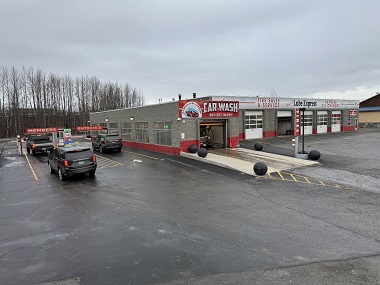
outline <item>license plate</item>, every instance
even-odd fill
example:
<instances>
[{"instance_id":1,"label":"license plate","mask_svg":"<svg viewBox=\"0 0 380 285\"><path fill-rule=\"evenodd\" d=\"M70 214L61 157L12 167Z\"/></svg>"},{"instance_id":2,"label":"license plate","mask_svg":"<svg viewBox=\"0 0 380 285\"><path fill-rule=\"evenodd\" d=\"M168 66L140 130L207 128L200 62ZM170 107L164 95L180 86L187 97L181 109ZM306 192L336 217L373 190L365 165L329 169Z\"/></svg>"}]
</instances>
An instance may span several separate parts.
<instances>
[{"instance_id":1,"label":"license plate","mask_svg":"<svg viewBox=\"0 0 380 285\"><path fill-rule=\"evenodd\" d=\"M78 164L84 164L84 161L79 161Z\"/></svg>"}]
</instances>

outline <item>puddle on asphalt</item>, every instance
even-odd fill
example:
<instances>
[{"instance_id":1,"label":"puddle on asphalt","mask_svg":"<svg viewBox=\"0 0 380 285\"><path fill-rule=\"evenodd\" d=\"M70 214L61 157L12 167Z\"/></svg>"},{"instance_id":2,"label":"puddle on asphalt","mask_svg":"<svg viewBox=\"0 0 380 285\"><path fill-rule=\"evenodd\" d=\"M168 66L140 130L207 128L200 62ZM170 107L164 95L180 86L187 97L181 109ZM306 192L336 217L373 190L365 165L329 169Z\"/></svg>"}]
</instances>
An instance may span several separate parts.
<instances>
[{"instance_id":1,"label":"puddle on asphalt","mask_svg":"<svg viewBox=\"0 0 380 285\"><path fill-rule=\"evenodd\" d=\"M24 163L24 161L16 157L8 157L4 158L7 160L11 160L13 162L5 164L4 167L13 167L22 166Z\"/></svg>"}]
</instances>

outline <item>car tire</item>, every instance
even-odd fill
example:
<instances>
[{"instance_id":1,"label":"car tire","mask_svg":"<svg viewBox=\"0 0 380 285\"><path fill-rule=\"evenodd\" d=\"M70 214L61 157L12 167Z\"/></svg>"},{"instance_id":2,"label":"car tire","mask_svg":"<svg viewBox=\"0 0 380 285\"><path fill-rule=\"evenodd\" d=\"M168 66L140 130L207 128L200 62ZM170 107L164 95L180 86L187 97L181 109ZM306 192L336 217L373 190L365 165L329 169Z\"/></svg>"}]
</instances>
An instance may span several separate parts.
<instances>
[{"instance_id":1,"label":"car tire","mask_svg":"<svg viewBox=\"0 0 380 285\"><path fill-rule=\"evenodd\" d=\"M65 177L62 172L61 168L59 168L58 171L58 175L60 180L63 181L65 180Z\"/></svg>"},{"instance_id":2,"label":"car tire","mask_svg":"<svg viewBox=\"0 0 380 285\"><path fill-rule=\"evenodd\" d=\"M36 153L33 149L32 151L32 155L35 156Z\"/></svg>"},{"instance_id":3,"label":"car tire","mask_svg":"<svg viewBox=\"0 0 380 285\"><path fill-rule=\"evenodd\" d=\"M117 148L117 151L120 152L121 152L121 148Z\"/></svg>"},{"instance_id":4,"label":"car tire","mask_svg":"<svg viewBox=\"0 0 380 285\"><path fill-rule=\"evenodd\" d=\"M49 169L50 169L50 173L53 174L55 173L54 169L52 168L50 163L48 163Z\"/></svg>"},{"instance_id":5,"label":"car tire","mask_svg":"<svg viewBox=\"0 0 380 285\"><path fill-rule=\"evenodd\" d=\"M27 148L27 153L30 154L30 150L31 149Z\"/></svg>"},{"instance_id":6,"label":"car tire","mask_svg":"<svg viewBox=\"0 0 380 285\"><path fill-rule=\"evenodd\" d=\"M97 171L93 170L89 172L89 176L91 177L95 176L95 172Z\"/></svg>"}]
</instances>

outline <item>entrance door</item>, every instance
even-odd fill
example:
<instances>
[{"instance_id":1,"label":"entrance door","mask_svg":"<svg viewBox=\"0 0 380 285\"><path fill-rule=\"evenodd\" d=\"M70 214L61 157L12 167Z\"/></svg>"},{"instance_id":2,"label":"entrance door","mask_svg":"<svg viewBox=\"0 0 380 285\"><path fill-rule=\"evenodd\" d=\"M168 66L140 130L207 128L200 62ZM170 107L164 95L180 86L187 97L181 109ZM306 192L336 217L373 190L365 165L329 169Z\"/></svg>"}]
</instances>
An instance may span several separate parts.
<instances>
[{"instance_id":1,"label":"entrance door","mask_svg":"<svg viewBox=\"0 0 380 285\"><path fill-rule=\"evenodd\" d=\"M331 126L331 132L340 132L341 130L341 111L332 111Z\"/></svg>"},{"instance_id":2,"label":"entrance door","mask_svg":"<svg viewBox=\"0 0 380 285\"><path fill-rule=\"evenodd\" d=\"M292 115L291 111L277 111L277 135L291 135L292 125Z\"/></svg>"},{"instance_id":3,"label":"entrance door","mask_svg":"<svg viewBox=\"0 0 380 285\"><path fill-rule=\"evenodd\" d=\"M304 121L304 129L305 135L310 134L312 134L313 120L313 111L304 111L304 116L305 116ZM301 110L300 113L300 119L301 117L300 126L300 133L302 136L303 132L303 128L302 125L303 119L302 117L303 113Z\"/></svg>"},{"instance_id":4,"label":"entrance door","mask_svg":"<svg viewBox=\"0 0 380 285\"><path fill-rule=\"evenodd\" d=\"M263 112L261 111L246 111L244 116L245 138L246 139L262 138L263 136Z\"/></svg>"},{"instance_id":5,"label":"entrance door","mask_svg":"<svg viewBox=\"0 0 380 285\"><path fill-rule=\"evenodd\" d=\"M327 111L317 111L317 133L327 133L327 127L328 115Z\"/></svg>"},{"instance_id":6,"label":"entrance door","mask_svg":"<svg viewBox=\"0 0 380 285\"><path fill-rule=\"evenodd\" d=\"M200 142L201 146L207 147L222 148L226 147L226 120L221 120L217 121L201 121L199 125L200 129Z\"/></svg>"}]
</instances>

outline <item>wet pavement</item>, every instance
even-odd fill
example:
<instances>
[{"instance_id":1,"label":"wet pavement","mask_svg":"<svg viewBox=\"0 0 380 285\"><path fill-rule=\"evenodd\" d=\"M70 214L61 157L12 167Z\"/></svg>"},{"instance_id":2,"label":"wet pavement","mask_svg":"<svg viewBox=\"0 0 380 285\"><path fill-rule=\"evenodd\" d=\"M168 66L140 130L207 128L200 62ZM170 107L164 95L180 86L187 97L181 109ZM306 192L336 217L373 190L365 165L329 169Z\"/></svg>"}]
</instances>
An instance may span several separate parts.
<instances>
[{"instance_id":1,"label":"wet pavement","mask_svg":"<svg viewBox=\"0 0 380 285\"><path fill-rule=\"evenodd\" d=\"M380 195L375 186L379 181L372 173L379 170L380 154L374 153L380 132L364 132L334 135L320 141L316 138L314 142L322 152L319 164L291 167L286 170L295 177L298 175L351 186L347 188L333 187L333 184L317 184L258 177L236 170L185 157L165 155L125 148L121 153L97 154L100 166L94 178L84 175L61 182L56 175L49 173L46 155L19 155L15 143L7 143L0 158L0 284L87 284L379 284L380 276ZM356 164L360 165L360 174L356 173Z\"/></svg>"}]
</instances>

